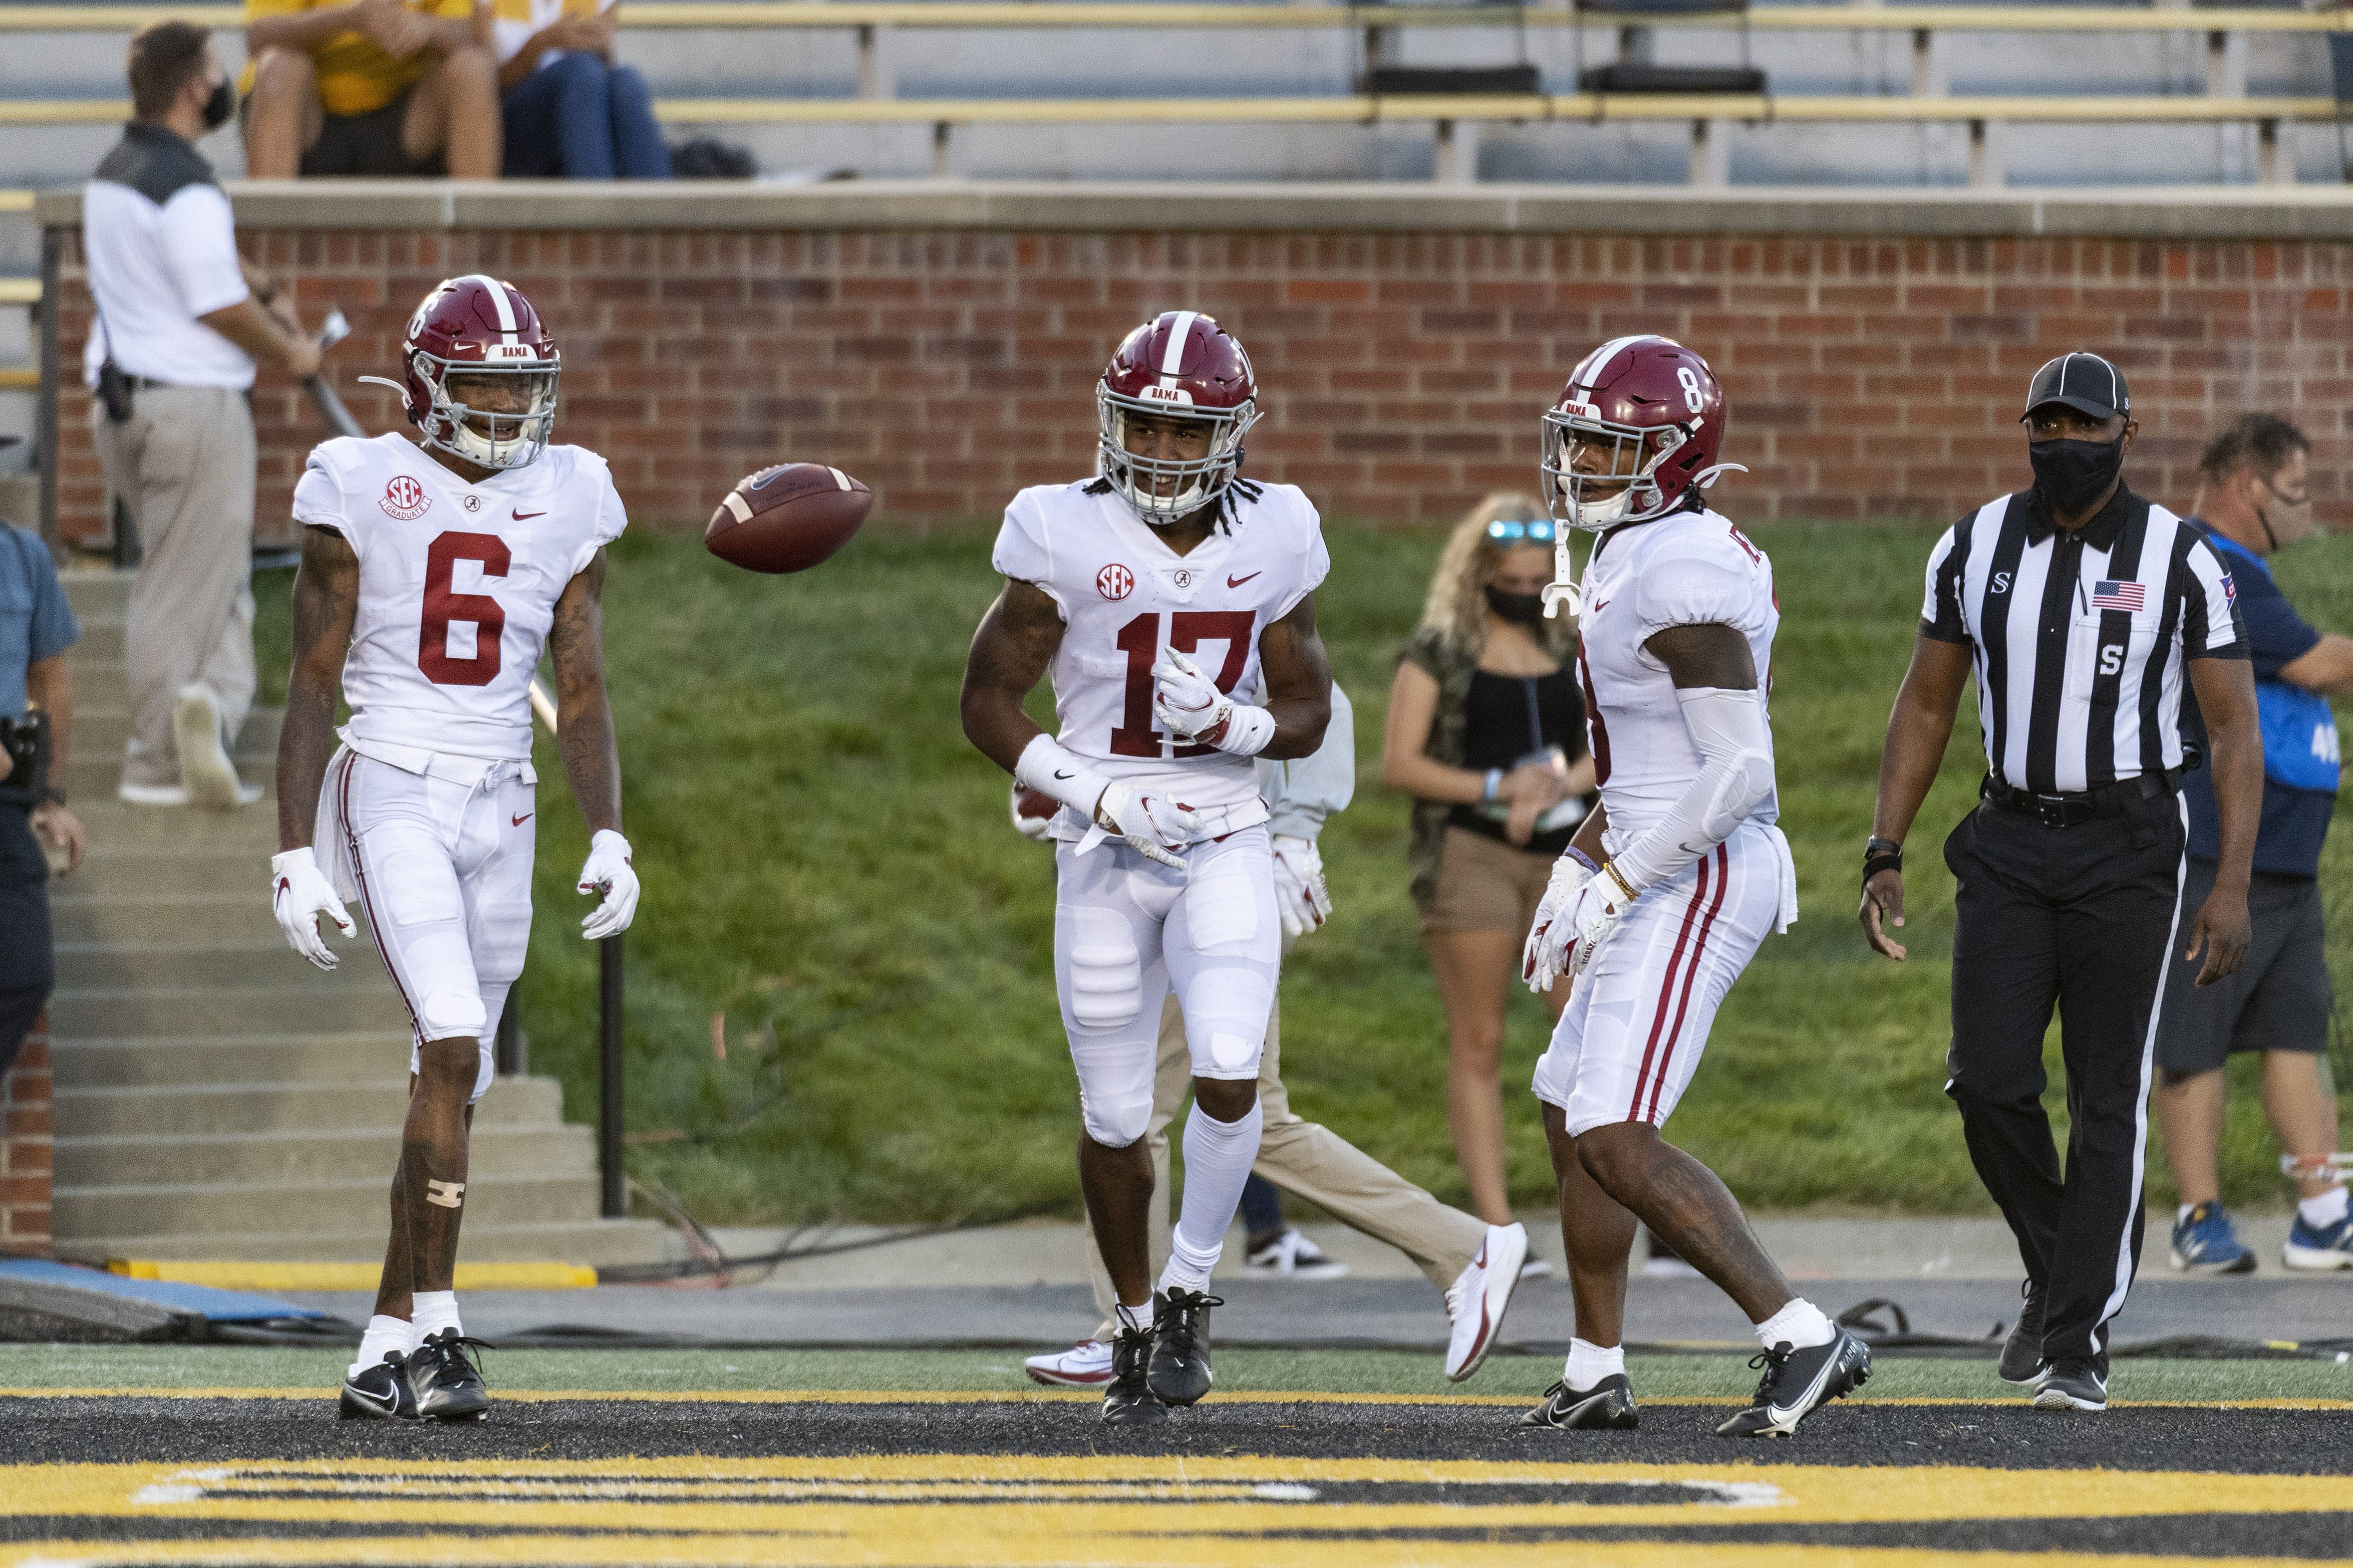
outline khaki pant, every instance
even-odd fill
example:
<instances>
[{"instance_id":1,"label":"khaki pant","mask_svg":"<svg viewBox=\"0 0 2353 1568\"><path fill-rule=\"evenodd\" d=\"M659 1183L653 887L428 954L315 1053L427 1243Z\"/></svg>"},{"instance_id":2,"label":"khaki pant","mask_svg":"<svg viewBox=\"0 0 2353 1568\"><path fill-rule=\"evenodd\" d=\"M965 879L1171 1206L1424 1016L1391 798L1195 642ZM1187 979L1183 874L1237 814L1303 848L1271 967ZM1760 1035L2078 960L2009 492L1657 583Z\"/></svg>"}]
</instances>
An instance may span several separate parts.
<instances>
[{"instance_id":1,"label":"khaki pant","mask_svg":"<svg viewBox=\"0 0 2353 1568\"><path fill-rule=\"evenodd\" d=\"M91 426L108 490L125 504L135 521L144 554L129 599L124 633L130 724L122 781L136 785L174 785L181 782L172 710L182 688L199 683L211 690L222 718L225 744L232 744L251 707L256 689L250 583L257 452L249 405L243 392L227 388L142 385L135 391L132 417L118 426L93 403Z\"/></svg>"},{"instance_id":2,"label":"khaki pant","mask_svg":"<svg viewBox=\"0 0 2353 1568\"><path fill-rule=\"evenodd\" d=\"M1259 1085L1264 1129L1254 1171L1279 1187L1326 1210L1345 1223L1408 1254L1440 1290L1449 1288L1482 1246L1487 1229L1482 1221L1438 1201L1326 1129L1293 1114L1279 1071L1280 997L1268 1024ZM1173 995L1163 1007L1153 1109L1147 1136L1155 1168L1155 1196L1151 1214L1151 1261L1155 1271L1164 1265L1169 1247L1170 1158L1166 1129L1189 1093L1191 1064L1181 1013ZM1093 1337L1106 1341L1114 1335L1116 1298L1097 1249L1086 1248L1094 1297L1103 1318Z\"/></svg>"}]
</instances>

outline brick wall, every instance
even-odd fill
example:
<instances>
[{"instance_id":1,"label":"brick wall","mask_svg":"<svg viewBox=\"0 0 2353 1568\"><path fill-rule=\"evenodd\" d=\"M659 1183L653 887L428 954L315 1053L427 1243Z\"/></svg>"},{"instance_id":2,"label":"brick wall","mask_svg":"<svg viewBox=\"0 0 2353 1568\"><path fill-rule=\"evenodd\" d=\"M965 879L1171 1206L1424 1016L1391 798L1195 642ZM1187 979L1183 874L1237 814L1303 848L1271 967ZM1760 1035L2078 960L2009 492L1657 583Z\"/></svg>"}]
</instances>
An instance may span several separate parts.
<instances>
[{"instance_id":1,"label":"brick wall","mask_svg":"<svg viewBox=\"0 0 2353 1568\"><path fill-rule=\"evenodd\" d=\"M347 402L372 430L396 418L393 398L350 379L388 368L405 313L437 278L475 268L509 277L533 299L563 342L568 365L559 437L607 453L635 516L695 525L742 473L782 458L822 459L855 472L877 491L881 517L902 521L992 514L1015 487L1087 472L1094 438L1091 386L1116 338L1150 310L1182 305L1213 311L1251 349L1269 416L1251 440L1249 473L1298 483L1332 512L1395 521L1445 519L1486 489L1531 482L1538 412L1592 345L1617 333L1661 330L1703 351L1726 382L1733 411L1727 458L1750 465L1716 492L1726 509L1748 518L1950 517L2025 480L2017 406L2032 367L2073 347L2110 353L2131 374L2143 428L2133 479L2152 496L2186 507L2201 438L2242 405L2291 409L2319 442L2315 467L2325 521L2349 519L2341 469L2353 452L2353 260L2339 243L2239 239L1575 237L1470 233L1065 233L974 229L721 231L269 230L247 227L249 254L272 270L299 277L306 318L338 301L357 329L333 360ZM263 533L282 537L288 496L318 424L300 393L273 374L259 389ZM101 526L85 398L76 385L64 397L59 525L69 539ZM65 342L79 343L87 321L79 251L67 247Z\"/></svg>"},{"instance_id":2,"label":"brick wall","mask_svg":"<svg viewBox=\"0 0 2353 1568\"><path fill-rule=\"evenodd\" d=\"M0 1089L0 1114L5 1114L5 1137L0 1137L0 1253L47 1254L51 1245L51 1182L52 1158L51 1079L46 1013L37 1022Z\"/></svg>"}]
</instances>

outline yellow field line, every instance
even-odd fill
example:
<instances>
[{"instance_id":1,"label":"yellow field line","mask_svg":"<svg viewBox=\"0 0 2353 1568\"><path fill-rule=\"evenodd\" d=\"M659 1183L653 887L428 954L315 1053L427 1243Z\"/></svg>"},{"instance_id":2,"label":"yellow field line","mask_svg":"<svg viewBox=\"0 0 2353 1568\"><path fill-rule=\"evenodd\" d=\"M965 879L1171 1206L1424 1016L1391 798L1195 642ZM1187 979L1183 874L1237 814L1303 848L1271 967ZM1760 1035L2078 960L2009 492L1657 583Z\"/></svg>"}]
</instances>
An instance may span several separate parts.
<instances>
[{"instance_id":1,"label":"yellow field line","mask_svg":"<svg viewBox=\"0 0 2353 1568\"><path fill-rule=\"evenodd\" d=\"M226 1289L267 1292L375 1289L382 1270L379 1263L284 1262L248 1262L194 1260L117 1260L108 1262L109 1272L136 1279L186 1283ZM458 1264L454 1289L464 1290L540 1290L595 1288L598 1279L592 1268L556 1262ZM4 282L0 282L0 302L6 302Z\"/></svg>"}]
</instances>

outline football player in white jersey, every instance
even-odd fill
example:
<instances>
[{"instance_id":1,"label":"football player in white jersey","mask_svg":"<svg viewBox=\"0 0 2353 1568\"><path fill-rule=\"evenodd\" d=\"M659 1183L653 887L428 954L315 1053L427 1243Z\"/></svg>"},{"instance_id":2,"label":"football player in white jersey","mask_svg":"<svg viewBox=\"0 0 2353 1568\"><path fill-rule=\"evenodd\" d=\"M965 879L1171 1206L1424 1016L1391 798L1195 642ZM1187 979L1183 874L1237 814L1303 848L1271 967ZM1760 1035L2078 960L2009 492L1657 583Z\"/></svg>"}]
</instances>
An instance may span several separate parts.
<instances>
[{"instance_id":1,"label":"football player in white jersey","mask_svg":"<svg viewBox=\"0 0 2353 1568\"><path fill-rule=\"evenodd\" d=\"M1314 626L1313 593L1330 565L1314 509L1296 488L1239 479L1245 435L1257 416L1254 381L1242 346L1207 315L1171 310L1128 334L1098 384L1099 478L1022 490L1008 506L992 561L1008 581L973 639L961 700L966 736L1025 785L1057 800L1057 989L1082 1096L1080 1174L1094 1237L1118 1297L1120 1327L1103 1418L1113 1425L1155 1425L1210 1388L1208 1281L1257 1152L1262 1118L1255 1087L1282 946L1271 848L1253 759L1302 759L1316 750L1329 720L1329 664ZM1155 1289L1147 1251L1154 1173L1146 1142L1162 1002L1173 987L1182 1006L1196 1100L1183 1136L1187 1177L1167 1265ZM1049 736L1023 710L1027 694L1050 670L1060 731Z\"/></svg>"},{"instance_id":2,"label":"football player in white jersey","mask_svg":"<svg viewBox=\"0 0 2353 1568\"><path fill-rule=\"evenodd\" d=\"M549 445L561 359L528 300L509 284L480 275L447 279L427 296L406 328L400 390L417 435L332 439L313 449L292 500L304 547L294 595L294 660L277 773L281 852L272 858L274 908L293 949L324 970L336 966L318 919L354 933L344 900L358 900L413 1025L411 1097L391 1194L391 1231L375 1311L340 1397L343 1415L474 1419L489 1403L459 1316L451 1282L467 1189L471 1110L492 1079L492 1031L528 946L535 814L529 689L544 647L553 650L561 758L594 838L577 886L603 896L583 927L593 941L628 927L638 889L620 826L620 772L602 670L603 547L624 530L624 511L603 459L580 447ZM353 715L340 731L332 720L338 682Z\"/></svg>"},{"instance_id":3,"label":"football player in white jersey","mask_svg":"<svg viewBox=\"0 0 2353 1568\"><path fill-rule=\"evenodd\" d=\"M1805 1415L1868 1378L1868 1348L1790 1289L1724 1184L1700 1162L1663 1141L1660 1131L1693 1076L1719 1004L1767 936L1796 918L1795 870L1779 828L1767 695L1778 608L1769 561L1728 519L1705 507L1701 492L1724 468L1725 397L1706 362L1680 343L1649 335L1615 339L1586 357L1542 422L1546 490L1559 521L1598 535L1582 583L1574 578L1564 530L1546 613L1565 603L1580 619L1579 663L1601 801L1559 860L1526 943L1525 969L1531 988L1574 987L1534 1079L1555 1163L1577 1328L1565 1371L1526 1425L1629 1428L1638 1419L1621 1350L1626 1282L1637 1218L1736 1301L1757 1327L1766 1370L1753 1405L1717 1427L1721 1436L1791 1435Z\"/></svg>"}]
</instances>

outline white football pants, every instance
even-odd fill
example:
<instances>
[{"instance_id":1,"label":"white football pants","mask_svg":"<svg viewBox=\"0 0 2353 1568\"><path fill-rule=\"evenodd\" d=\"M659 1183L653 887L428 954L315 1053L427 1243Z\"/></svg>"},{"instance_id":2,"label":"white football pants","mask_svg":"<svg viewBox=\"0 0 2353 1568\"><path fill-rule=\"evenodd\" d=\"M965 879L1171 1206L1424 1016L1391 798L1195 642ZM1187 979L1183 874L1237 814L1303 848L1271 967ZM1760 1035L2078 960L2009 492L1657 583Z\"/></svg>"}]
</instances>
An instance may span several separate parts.
<instances>
[{"instance_id":1,"label":"white football pants","mask_svg":"<svg viewBox=\"0 0 2353 1568\"><path fill-rule=\"evenodd\" d=\"M1090 1137L1109 1147L1125 1147L1145 1135L1151 1120L1157 1037L1164 1003L1173 987L1182 1010L1194 1076L1249 1082L1257 1078L1281 958L1281 930L1274 898L1270 839L1262 825L1188 847L1182 869L1168 868L1113 838L1080 856L1068 841L1058 845L1055 960L1058 994L1080 1083L1083 1122Z\"/></svg>"},{"instance_id":2,"label":"white football pants","mask_svg":"<svg viewBox=\"0 0 2353 1568\"><path fill-rule=\"evenodd\" d=\"M343 750L331 762L320 808L319 857L341 891L354 890L413 1024L412 1073L422 1042L463 1037L479 1041L480 1065L470 1100L480 1100L494 1076L494 1027L525 959L532 917L535 791L526 763L486 763L475 781L415 773Z\"/></svg>"},{"instance_id":3,"label":"white football pants","mask_svg":"<svg viewBox=\"0 0 2353 1568\"><path fill-rule=\"evenodd\" d=\"M1567 1131L1574 1137L1603 1124L1632 1121L1662 1126L1693 1079L1720 1003L1776 924L1784 896L1784 851L1777 831L1751 821L1678 874L1645 889L1624 918L1606 933L1590 965L1580 976L1534 1074L1533 1089L1540 1100L1565 1110Z\"/></svg>"}]
</instances>

